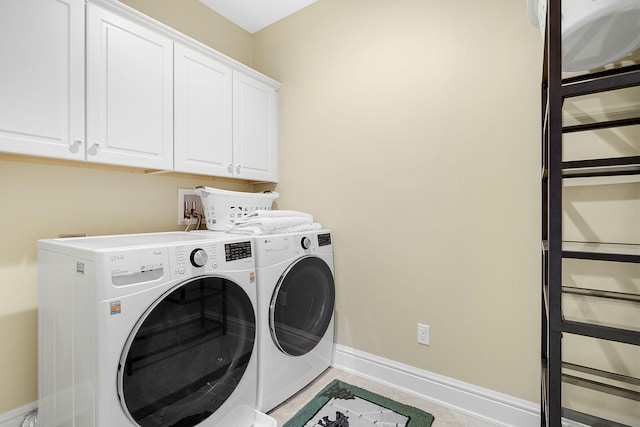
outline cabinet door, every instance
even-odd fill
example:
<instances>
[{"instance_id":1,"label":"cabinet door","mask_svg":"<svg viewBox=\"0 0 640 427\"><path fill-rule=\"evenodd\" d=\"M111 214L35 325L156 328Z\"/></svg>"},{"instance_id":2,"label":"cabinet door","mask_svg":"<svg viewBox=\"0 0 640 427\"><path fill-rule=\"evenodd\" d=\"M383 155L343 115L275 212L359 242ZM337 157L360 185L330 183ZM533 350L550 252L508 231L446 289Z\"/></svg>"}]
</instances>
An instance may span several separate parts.
<instances>
[{"instance_id":1,"label":"cabinet door","mask_svg":"<svg viewBox=\"0 0 640 427\"><path fill-rule=\"evenodd\" d=\"M240 72L234 72L233 101L233 143L234 177L258 181L277 182L277 93L275 89L259 81Z\"/></svg>"},{"instance_id":2,"label":"cabinet door","mask_svg":"<svg viewBox=\"0 0 640 427\"><path fill-rule=\"evenodd\" d=\"M199 52L177 44L175 48L174 119L175 132L174 149L174 170L182 172L231 177L232 172L232 72L230 68Z\"/></svg>"},{"instance_id":3,"label":"cabinet door","mask_svg":"<svg viewBox=\"0 0 640 427\"><path fill-rule=\"evenodd\" d=\"M88 2L87 12L87 160L104 163L164 170L170 170L173 166L173 44L170 39L137 22L131 21Z\"/></svg>"},{"instance_id":4,"label":"cabinet door","mask_svg":"<svg viewBox=\"0 0 640 427\"><path fill-rule=\"evenodd\" d=\"M0 5L0 151L32 155L72 159L83 159L85 154L82 145L84 138L84 2L80 0L1 0Z\"/></svg>"}]
</instances>

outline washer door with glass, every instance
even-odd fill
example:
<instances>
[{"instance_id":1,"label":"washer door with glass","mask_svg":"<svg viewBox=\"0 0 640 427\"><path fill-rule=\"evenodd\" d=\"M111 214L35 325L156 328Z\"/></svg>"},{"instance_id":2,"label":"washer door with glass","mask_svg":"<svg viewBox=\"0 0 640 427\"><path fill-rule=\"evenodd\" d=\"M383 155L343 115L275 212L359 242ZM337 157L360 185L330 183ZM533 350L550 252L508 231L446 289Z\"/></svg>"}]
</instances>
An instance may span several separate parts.
<instances>
[{"instance_id":1,"label":"washer door with glass","mask_svg":"<svg viewBox=\"0 0 640 427\"><path fill-rule=\"evenodd\" d=\"M129 418L138 426L173 426L188 427L195 426L210 416L233 394L248 366L255 343L255 320L254 309L248 296L240 286L229 280L216 277L201 277L182 283L166 293L149 308L138 322L127 342L120 360L118 375L118 391L122 406Z\"/></svg>"},{"instance_id":2,"label":"washer door with glass","mask_svg":"<svg viewBox=\"0 0 640 427\"><path fill-rule=\"evenodd\" d=\"M292 264L279 280L271 300L269 321L272 338L279 349L286 354L294 356L301 356L311 351L322 339L332 319L335 299L335 289L333 275L328 265L322 259L315 257L305 257Z\"/></svg>"}]
</instances>

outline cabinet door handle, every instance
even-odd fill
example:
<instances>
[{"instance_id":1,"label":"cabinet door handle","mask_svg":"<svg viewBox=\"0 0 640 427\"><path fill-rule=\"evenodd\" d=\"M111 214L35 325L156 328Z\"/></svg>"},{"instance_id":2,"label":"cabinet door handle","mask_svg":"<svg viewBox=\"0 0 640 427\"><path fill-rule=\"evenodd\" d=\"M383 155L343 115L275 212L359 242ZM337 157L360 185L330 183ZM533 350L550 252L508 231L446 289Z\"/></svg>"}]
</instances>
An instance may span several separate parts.
<instances>
[{"instance_id":1,"label":"cabinet door handle","mask_svg":"<svg viewBox=\"0 0 640 427\"><path fill-rule=\"evenodd\" d=\"M230 163L229 162L227 169L229 174L231 174L233 171L233 165Z\"/></svg>"},{"instance_id":2,"label":"cabinet door handle","mask_svg":"<svg viewBox=\"0 0 640 427\"><path fill-rule=\"evenodd\" d=\"M236 165L236 173L240 173L241 169L241 165Z\"/></svg>"},{"instance_id":3,"label":"cabinet door handle","mask_svg":"<svg viewBox=\"0 0 640 427\"><path fill-rule=\"evenodd\" d=\"M100 144L98 143L93 143L87 152L88 155L94 156L96 155L99 148L100 148Z\"/></svg>"},{"instance_id":4,"label":"cabinet door handle","mask_svg":"<svg viewBox=\"0 0 640 427\"><path fill-rule=\"evenodd\" d=\"M71 142L69 146L69 151L73 153L78 153L82 145L83 141L79 139L76 139Z\"/></svg>"}]
</instances>

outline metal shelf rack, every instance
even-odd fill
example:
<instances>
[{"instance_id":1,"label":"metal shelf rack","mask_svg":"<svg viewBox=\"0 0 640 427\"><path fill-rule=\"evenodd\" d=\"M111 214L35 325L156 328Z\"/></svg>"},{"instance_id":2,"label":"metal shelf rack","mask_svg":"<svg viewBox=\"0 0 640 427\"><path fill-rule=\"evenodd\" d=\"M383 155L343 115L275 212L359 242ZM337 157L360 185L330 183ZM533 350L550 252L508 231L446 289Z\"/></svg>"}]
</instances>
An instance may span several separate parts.
<instances>
[{"instance_id":1,"label":"metal shelf rack","mask_svg":"<svg viewBox=\"0 0 640 427\"><path fill-rule=\"evenodd\" d=\"M640 331L613 326L565 319L562 312L562 296L568 294L576 294L595 299L612 299L637 303L640 311L640 295L566 286L562 285L562 260L566 258L640 264L640 245L604 244L562 241L563 206L562 202L563 180L575 178L628 175L640 175L640 156L569 161L563 161L562 154L563 134L626 126L640 125L640 117L563 127L563 101L568 98L632 87L640 85L640 64L562 79L561 0L548 0L542 79L542 109L541 114L542 136L542 184L541 188L542 210L541 357L541 426L560 427L564 418L592 426L621 426L622 424L562 407L562 382L634 400L640 402L640 393L632 389L640 384L640 379L566 362L562 358L562 334L571 334L640 346ZM632 386L628 388L608 384L605 379Z\"/></svg>"}]
</instances>

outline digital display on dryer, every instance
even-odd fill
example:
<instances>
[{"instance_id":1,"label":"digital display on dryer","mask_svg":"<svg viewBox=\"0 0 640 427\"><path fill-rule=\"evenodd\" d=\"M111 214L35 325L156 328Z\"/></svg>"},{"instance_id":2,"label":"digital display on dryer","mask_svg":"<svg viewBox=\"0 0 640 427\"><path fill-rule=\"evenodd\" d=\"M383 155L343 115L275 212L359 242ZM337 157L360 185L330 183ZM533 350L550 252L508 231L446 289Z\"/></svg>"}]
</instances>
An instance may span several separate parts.
<instances>
[{"instance_id":1,"label":"digital display on dryer","mask_svg":"<svg viewBox=\"0 0 640 427\"><path fill-rule=\"evenodd\" d=\"M252 258L252 250L250 241L246 241L242 242L226 243L225 246L225 257L227 262L237 260L248 258Z\"/></svg>"},{"instance_id":2,"label":"digital display on dryer","mask_svg":"<svg viewBox=\"0 0 640 427\"><path fill-rule=\"evenodd\" d=\"M326 246L331 245L331 237L330 233L326 233L324 234L320 234L317 236L318 240L318 246L323 247L321 246Z\"/></svg>"}]
</instances>

